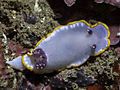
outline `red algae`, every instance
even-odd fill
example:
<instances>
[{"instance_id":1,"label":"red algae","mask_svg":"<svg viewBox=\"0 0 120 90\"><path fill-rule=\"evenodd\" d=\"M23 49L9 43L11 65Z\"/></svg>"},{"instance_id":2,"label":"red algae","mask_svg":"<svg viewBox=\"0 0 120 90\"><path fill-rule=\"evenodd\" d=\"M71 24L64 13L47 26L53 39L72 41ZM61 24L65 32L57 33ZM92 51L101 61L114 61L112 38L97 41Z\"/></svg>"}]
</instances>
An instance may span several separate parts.
<instances>
[{"instance_id":1,"label":"red algae","mask_svg":"<svg viewBox=\"0 0 120 90\"><path fill-rule=\"evenodd\" d=\"M96 84L92 85L91 85L87 87L87 90L105 90L103 86Z\"/></svg>"},{"instance_id":2,"label":"red algae","mask_svg":"<svg viewBox=\"0 0 120 90\"><path fill-rule=\"evenodd\" d=\"M21 55L24 51L27 52L27 49L24 49L21 45L16 43L17 42L11 41L9 41L8 43L9 51L10 49L11 53L15 53L16 57L17 56Z\"/></svg>"},{"instance_id":3,"label":"red algae","mask_svg":"<svg viewBox=\"0 0 120 90\"><path fill-rule=\"evenodd\" d=\"M117 47L115 50L117 54L118 57L120 57L120 47Z\"/></svg>"},{"instance_id":4,"label":"red algae","mask_svg":"<svg viewBox=\"0 0 120 90\"><path fill-rule=\"evenodd\" d=\"M109 26L109 27L111 33L110 37L111 45L115 45L119 43L120 40L118 36L117 38L117 33L120 32L120 26Z\"/></svg>"},{"instance_id":5,"label":"red algae","mask_svg":"<svg viewBox=\"0 0 120 90\"><path fill-rule=\"evenodd\" d=\"M120 90L120 64L116 63L118 64L115 64L114 68L113 66L113 71L118 73L119 77L118 75L115 79L115 84L113 84L113 86L112 90Z\"/></svg>"},{"instance_id":6,"label":"red algae","mask_svg":"<svg viewBox=\"0 0 120 90\"><path fill-rule=\"evenodd\" d=\"M116 6L120 8L120 0L93 0L97 3L104 3L102 2L113 5L114 6Z\"/></svg>"}]
</instances>

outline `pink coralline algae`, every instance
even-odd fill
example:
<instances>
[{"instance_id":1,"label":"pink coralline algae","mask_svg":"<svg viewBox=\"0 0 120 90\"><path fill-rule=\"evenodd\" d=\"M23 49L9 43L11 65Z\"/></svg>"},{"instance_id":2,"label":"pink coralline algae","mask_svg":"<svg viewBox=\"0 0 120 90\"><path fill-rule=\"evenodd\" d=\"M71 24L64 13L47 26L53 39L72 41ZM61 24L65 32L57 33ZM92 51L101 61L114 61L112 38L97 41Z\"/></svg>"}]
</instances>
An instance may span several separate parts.
<instances>
[{"instance_id":1,"label":"pink coralline algae","mask_svg":"<svg viewBox=\"0 0 120 90\"><path fill-rule=\"evenodd\" d=\"M15 53L16 56L18 56L22 54L27 52L28 50L24 48L19 44L17 44L17 43L13 41L9 41L8 44L9 49L11 53ZM24 51L23 52L23 50L24 50Z\"/></svg>"},{"instance_id":2,"label":"pink coralline algae","mask_svg":"<svg viewBox=\"0 0 120 90\"><path fill-rule=\"evenodd\" d=\"M119 43L120 40L118 36L117 37L117 33L119 33L120 31L120 26L109 26L110 31L111 33L110 37L111 45L115 45Z\"/></svg>"},{"instance_id":3,"label":"pink coralline algae","mask_svg":"<svg viewBox=\"0 0 120 90\"><path fill-rule=\"evenodd\" d=\"M102 2L113 5L114 6L116 6L120 8L120 0L93 0L97 3L104 3Z\"/></svg>"},{"instance_id":4,"label":"pink coralline algae","mask_svg":"<svg viewBox=\"0 0 120 90\"><path fill-rule=\"evenodd\" d=\"M75 5L75 1L77 0L64 0L65 4L69 7L71 7L74 3Z\"/></svg>"},{"instance_id":5,"label":"pink coralline algae","mask_svg":"<svg viewBox=\"0 0 120 90\"><path fill-rule=\"evenodd\" d=\"M95 85L91 85L87 86L87 90L104 90L104 87L102 85L94 84Z\"/></svg>"},{"instance_id":6,"label":"pink coralline algae","mask_svg":"<svg viewBox=\"0 0 120 90\"><path fill-rule=\"evenodd\" d=\"M117 52L118 57L120 57L120 47L117 47L115 50L116 54ZM120 65L119 66L120 68ZM119 73L120 73L120 72L119 71Z\"/></svg>"},{"instance_id":7,"label":"pink coralline algae","mask_svg":"<svg viewBox=\"0 0 120 90\"><path fill-rule=\"evenodd\" d=\"M8 44L9 50L13 53L15 53L19 55L20 53L21 50L22 52L22 47L21 46L16 44L16 42L12 41L11 40Z\"/></svg>"}]
</instances>

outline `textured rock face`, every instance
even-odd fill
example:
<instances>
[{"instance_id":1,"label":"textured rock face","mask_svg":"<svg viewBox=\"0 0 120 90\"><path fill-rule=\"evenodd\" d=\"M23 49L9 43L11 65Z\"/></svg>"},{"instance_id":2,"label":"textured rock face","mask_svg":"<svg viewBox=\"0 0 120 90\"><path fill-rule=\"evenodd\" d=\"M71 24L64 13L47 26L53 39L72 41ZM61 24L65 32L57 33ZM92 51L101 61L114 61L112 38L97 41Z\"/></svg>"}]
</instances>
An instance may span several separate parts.
<instances>
[{"instance_id":1,"label":"textured rock face","mask_svg":"<svg viewBox=\"0 0 120 90\"><path fill-rule=\"evenodd\" d=\"M106 3L111 5L116 6L120 8L120 0L93 0L97 3ZM74 3L75 5L76 0L64 0L65 4L69 7L71 7Z\"/></svg>"},{"instance_id":2,"label":"textured rock face","mask_svg":"<svg viewBox=\"0 0 120 90\"><path fill-rule=\"evenodd\" d=\"M117 45L118 44L120 40L118 36L117 35L118 32L119 34L120 30L120 26L114 26L116 25L112 26L109 26L110 32L113 34L110 35L111 45Z\"/></svg>"},{"instance_id":3,"label":"textured rock face","mask_svg":"<svg viewBox=\"0 0 120 90\"><path fill-rule=\"evenodd\" d=\"M97 3L104 3L102 2L113 5L114 6L116 6L120 8L120 0L93 0Z\"/></svg>"},{"instance_id":4,"label":"textured rock face","mask_svg":"<svg viewBox=\"0 0 120 90\"><path fill-rule=\"evenodd\" d=\"M75 1L77 0L64 0L65 4L69 7L71 7L74 3L75 5Z\"/></svg>"}]
</instances>

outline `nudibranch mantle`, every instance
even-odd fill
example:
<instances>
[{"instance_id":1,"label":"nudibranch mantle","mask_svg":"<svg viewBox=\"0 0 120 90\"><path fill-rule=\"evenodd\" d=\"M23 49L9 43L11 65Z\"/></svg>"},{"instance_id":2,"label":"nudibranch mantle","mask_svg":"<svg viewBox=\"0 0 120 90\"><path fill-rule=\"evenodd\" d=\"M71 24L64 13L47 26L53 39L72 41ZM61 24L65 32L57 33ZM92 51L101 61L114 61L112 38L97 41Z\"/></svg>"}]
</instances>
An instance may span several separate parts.
<instances>
[{"instance_id":1,"label":"nudibranch mantle","mask_svg":"<svg viewBox=\"0 0 120 90\"><path fill-rule=\"evenodd\" d=\"M36 73L42 74L45 73L49 73L54 71L59 70L66 67L74 67L79 66L85 62L91 55L93 55L95 56L100 54L106 50L110 45L110 41L109 38L110 34L109 29L105 23L99 22L93 25L90 24L83 20L79 20L81 21L76 21L68 24L64 26L60 26L56 28L55 29L51 34L49 34L47 38L44 38L38 42L35 48L29 53L22 56L20 56L16 58L11 61L7 61L6 63L10 64L12 67L20 70L24 70L26 68Z\"/></svg>"}]
</instances>

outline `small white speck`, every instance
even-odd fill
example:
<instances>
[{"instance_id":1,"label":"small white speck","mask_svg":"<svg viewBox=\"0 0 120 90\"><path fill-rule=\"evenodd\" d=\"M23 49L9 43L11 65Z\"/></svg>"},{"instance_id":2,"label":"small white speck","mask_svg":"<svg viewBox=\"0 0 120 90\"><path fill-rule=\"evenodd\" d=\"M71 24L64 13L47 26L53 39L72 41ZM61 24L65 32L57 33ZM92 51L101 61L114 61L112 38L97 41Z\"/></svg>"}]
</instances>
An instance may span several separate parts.
<instances>
[{"instance_id":1,"label":"small white speck","mask_svg":"<svg viewBox=\"0 0 120 90\"><path fill-rule=\"evenodd\" d=\"M39 67L38 63L36 66L37 67Z\"/></svg>"},{"instance_id":2,"label":"small white speck","mask_svg":"<svg viewBox=\"0 0 120 90\"><path fill-rule=\"evenodd\" d=\"M28 26L27 28L30 29L32 27Z\"/></svg>"},{"instance_id":3,"label":"small white speck","mask_svg":"<svg viewBox=\"0 0 120 90\"><path fill-rule=\"evenodd\" d=\"M118 36L120 37L120 32L118 32L117 35Z\"/></svg>"},{"instance_id":4,"label":"small white speck","mask_svg":"<svg viewBox=\"0 0 120 90\"><path fill-rule=\"evenodd\" d=\"M27 59L24 59L25 62L27 62Z\"/></svg>"},{"instance_id":5,"label":"small white speck","mask_svg":"<svg viewBox=\"0 0 120 90\"><path fill-rule=\"evenodd\" d=\"M13 56L16 54L14 53L10 54Z\"/></svg>"},{"instance_id":6,"label":"small white speck","mask_svg":"<svg viewBox=\"0 0 120 90\"><path fill-rule=\"evenodd\" d=\"M43 67L40 68L43 69Z\"/></svg>"},{"instance_id":7,"label":"small white speck","mask_svg":"<svg viewBox=\"0 0 120 90\"><path fill-rule=\"evenodd\" d=\"M82 23L80 23L83 28L84 24Z\"/></svg>"},{"instance_id":8,"label":"small white speck","mask_svg":"<svg viewBox=\"0 0 120 90\"><path fill-rule=\"evenodd\" d=\"M43 10L41 9L40 9L38 4L39 0L35 0L34 11L37 12L41 12Z\"/></svg>"},{"instance_id":9,"label":"small white speck","mask_svg":"<svg viewBox=\"0 0 120 90\"><path fill-rule=\"evenodd\" d=\"M67 30L68 30L68 26L63 27Z\"/></svg>"},{"instance_id":10,"label":"small white speck","mask_svg":"<svg viewBox=\"0 0 120 90\"><path fill-rule=\"evenodd\" d=\"M70 25L70 28L73 28L73 25Z\"/></svg>"},{"instance_id":11,"label":"small white speck","mask_svg":"<svg viewBox=\"0 0 120 90\"><path fill-rule=\"evenodd\" d=\"M27 63L29 62L25 61L26 64L29 64Z\"/></svg>"},{"instance_id":12,"label":"small white speck","mask_svg":"<svg viewBox=\"0 0 120 90\"><path fill-rule=\"evenodd\" d=\"M13 19L17 18L15 17L17 16L13 16Z\"/></svg>"},{"instance_id":13,"label":"small white speck","mask_svg":"<svg viewBox=\"0 0 120 90\"><path fill-rule=\"evenodd\" d=\"M38 65L41 66L41 64Z\"/></svg>"},{"instance_id":14,"label":"small white speck","mask_svg":"<svg viewBox=\"0 0 120 90\"><path fill-rule=\"evenodd\" d=\"M72 25L74 29L76 26L75 24Z\"/></svg>"},{"instance_id":15,"label":"small white speck","mask_svg":"<svg viewBox=\"0 0 120 90\"><path fill-rule=\"evenodd\" d=\"M38 69L39 69L39 67L35 67Z\"/></svg>"},{"instance_id":16,"label":"small white speck","mask_svg":"<svg viewBox=\"0 0 120 90\"><path fill-rule=\"evenodd\" d=\"M41 20L41 24L42 23L45 21L45 17L44 16Z\"/></svg>"},{"instance_id":17,"label":"small white speck","mask_svg":"<svg viewBox=\"0 0 120 90\"><path fill-rule=\"evenodd\" d=\"M80 26L79 23L76 23L75 25L76 27Z\"/></svg>"}]
</instances>

